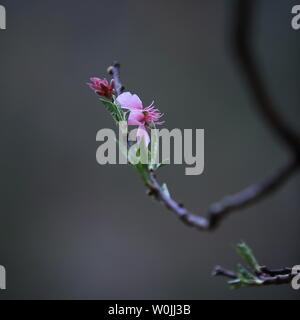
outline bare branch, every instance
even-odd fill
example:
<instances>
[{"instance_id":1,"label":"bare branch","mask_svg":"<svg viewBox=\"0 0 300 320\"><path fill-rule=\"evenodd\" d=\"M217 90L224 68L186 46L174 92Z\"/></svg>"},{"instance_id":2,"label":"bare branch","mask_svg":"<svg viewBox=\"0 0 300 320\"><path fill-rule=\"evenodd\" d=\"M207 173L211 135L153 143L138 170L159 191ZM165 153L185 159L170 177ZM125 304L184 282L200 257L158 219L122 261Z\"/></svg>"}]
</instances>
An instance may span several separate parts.
<instances>
[{"instance_id":1,"label":"bare branch","mask_svg":"<svg viewBox=\"0 0 300 320\"><path fill-rule=\"evenodd\" d=\"M237 283L236 287L243 286L262 286L273 285L290 284L295 274L292 273L292 271L288 272L285 271L288 270L293 270L289 268L284 268L282 273L279 273L273 276L264 273L256 274L256 280L251 283L249 282L250 283L237 282ZM230 279L229 284L235 284L233 280L241 281L237 278L237 274L232 271L219 266L216 266L212 273L212 276L221 276Z\"/></svg>"},{"instance_id":2,"label":"bare branch","mask_svg":"<svg viewBox=\"0 0 300 320\"><path fill-rule=\"evenodd\" d=\"M236 279L237 276L236 275L233 271L228 270L220 266L216 266L213 271L212 274L213 277L220 276L221 276L231 279Z\"/></svg>"},{"instance_id":3,"label":"bare branch","mask_svg":"<svg viewBox=\"0 0 300 320\"><path fill-rule=\"evenodd\" d=\"M268 268L264 266L259 268L261 269L261 271L266 274L270 276L282 275L286 275L291 274L293 269L292 268L288 268L286 267L281 269L277 269L273 270Z\"/></svg>"},{"instance_id":4,"label":"bare branch","mask_svg":"<svg viewBox=\"0 0 300 320\"><path fill-rule=\"evenodd\" d=\"M124 90L125 89L121 82L120 77L120 65L118 62L114 62L113 65L108 68L107 72L113 77L115 86L116 96L119 96Z\"/></svg>"},{"instance_id":5,"label":"bare branch","mask_svg":"<svg viewBox=\"0 0 300 320\"><path fill-rule=\"evenodd\" d=\"M273 277L269 276L260 276L260 278L263 282L263 285L277 285L286 284L290 284L292 280L295 275L291 274L286 274L280 275L280 274Z\"/></svg>"},{"instance_id":6,"label":"bare branch","mask_svg":"<svg viewBox=\"0 0 300 320\"><path fill-rule=\"evenodd\" d=\"M174 200L166 195L163 189L157 181L154 174L151 175L152 181L153 182L152 186L148 186L150 190L150 194L165 205L167 209L172 211L184 222L188 225L196 228L202 230L210 231L215 229L225 217L236 210L244 208L276 191L299 167L299 163L297 161L293 161L277 173L260 183L254 184L246 189L234 195L228 196L219 202L212 205L211 206L206 217L201 217L190 212Z\"/></svg>"},{"instance_id":7,"label":"bare branch","mask_svg":"<svg viewBox=\"0 0 300 320\"><path fill-rule=\"evenodd\" d=\"M274 285L291 283L292 279L296 275L292 268L284 268L276 270L272 270L266 267L263 267L259 265L255 256L252 250L246 243L242 242L236 246L236 251L239 256L247 263L247 268L239 264L236 272L231 271L224 268L220 266L215 267L212 273L213 276L222 276L229 279L228 283L235 288L250 286Z\"/></svg>"}]
</instances>

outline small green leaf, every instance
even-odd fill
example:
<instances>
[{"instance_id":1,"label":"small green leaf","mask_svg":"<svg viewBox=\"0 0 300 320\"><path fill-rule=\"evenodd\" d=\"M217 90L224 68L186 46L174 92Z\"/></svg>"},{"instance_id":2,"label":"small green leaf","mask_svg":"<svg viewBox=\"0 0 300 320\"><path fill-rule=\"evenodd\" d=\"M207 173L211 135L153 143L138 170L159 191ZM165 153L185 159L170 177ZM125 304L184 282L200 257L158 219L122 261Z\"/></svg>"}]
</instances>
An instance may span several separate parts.
<instances>
[{"instance_id":1,"label":"small green leaf","mask_svg":"<svg viewBox=\"0 0 300 320\"><path fill-rule=\"evenodd\" d=\"M139 163L135 165L133 165L133 166L146 185L151 186L152 186L152 181L150 176L150 172L148 168L148 165L143 164Z\"/></svg>"},{"instance_id":2,"label":"small green leaf","mask_svg":"<svg viewBox=\"0 0 300 320\"><path fill-rule=\"evenodd\" d=\"M237 278L238 279L235 279L228 281L228 285L229 284L231 289L235 289L239 288L243 285L241 280Z\"/></svg>"},{"instance_id":3,"label":"small green leaf","mask_svg":"<svg viewBox=\"0 0 300 320\"><path fill-rule=\"evenodd\" d=\"M263 283L257 276L249 271L244 267L242 265L238 265L238 269L237 278L241 281L241 285L243 286L260 285Z\"/></svg>"},{"instance_id":4,"label":"small green leaf","mask_svg":"<svg viewBox=\"0 0 300 320\"><path fill-rule=\"evenodd\" d=\"M236 246L236 252L248 263L249 269L239 264L237 268L237 272L231 272L233 276L228 283L232 289L241 287L254 286L260 286L264 284L264 280L259 277L261 271L260 267L251 249L243 242L242 242Z\"/></svg>"},{"instance_id":5,"label":"small green leaf","mask_svg":"<svg viewBox=\"0 0 300 320\"><path fill-rule=\"evenodd\" d=\"M260 267L250 247L247 246L246 243L242 242L236 246L236 251L247 263L250 267L256 271L260 272Z\"/></svg>"},{"instance_id":6,"label":"small green leaf","mask_svg":"<svg viewBox=\"0 0 300 320\"><path fill-rule=\"evenodd\" d=\"M110 101L104 99L100 99L100 101L104 104L105 108L109 111L116 122L124 121L125 119L124 114L120 107Z\"/></svg>"},{"instance_id":7,"label":"small green leaf","mask_svg":"<svg viewBox=\"0 0 300 320\"><path fill-rule=\"evenodd\" d=\"M249 271L244 267L242 265L238 265L238 271L237 275L241 280L250 281L254 280L256 277Z\"/></svg>"}]
</instances>

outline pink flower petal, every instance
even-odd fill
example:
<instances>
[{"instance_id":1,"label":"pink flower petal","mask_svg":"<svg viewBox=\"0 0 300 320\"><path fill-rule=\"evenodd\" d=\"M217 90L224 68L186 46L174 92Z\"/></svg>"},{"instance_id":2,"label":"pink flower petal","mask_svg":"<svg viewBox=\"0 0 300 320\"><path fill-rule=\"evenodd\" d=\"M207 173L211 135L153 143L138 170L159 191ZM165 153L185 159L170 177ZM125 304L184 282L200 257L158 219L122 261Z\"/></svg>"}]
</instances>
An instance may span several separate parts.
<instances>
[{"instance_id":1,"label":"pink flower petal","mask_svg":"<svg viewBox=\"0 0 300 320\"><path fill-rule=\"evenodd\" d=\"M143 108L142 102L140 99L137 95L133 95L129 92L126 92L118 96L117 100L121 106L123 108L131 110L137 110L135 109L142 110Z\"/></svg>"},{"instance_id":2,"label":"pink flower petal","mask_svg":"<svg viewBox=\"0 0 300 320\"><path fill-rule=\"evenodd\" d=\"M106 85L104 86L108 86L108 81L104 78L105 79L101 79L97 77L93 77L89 79L96 85L99 86L101 84Z\"/></svg>"},{"instance_id":3,"label":"pink flower petal","mask_svg":"<svg viewBox=\"0 0 300 320\"><path fill-rule=\"evenodd\" d=\"M137 126L143 125L144 121L144 116L143 112L138 110L133 110L135 111L131 111L128 120L128 125L139 125Z\"/></svg>"},{"instance_id":4,"label":"pink flower petal","mask_svg":"<svg viewBox=\"0 0 300 320\"><path fill-rule=\"evenodd\" d=\"M90 83L86 83L89 87L90 89L95 90L96 90L96 88L94 84Z\"/></svg>"}]
</instances>

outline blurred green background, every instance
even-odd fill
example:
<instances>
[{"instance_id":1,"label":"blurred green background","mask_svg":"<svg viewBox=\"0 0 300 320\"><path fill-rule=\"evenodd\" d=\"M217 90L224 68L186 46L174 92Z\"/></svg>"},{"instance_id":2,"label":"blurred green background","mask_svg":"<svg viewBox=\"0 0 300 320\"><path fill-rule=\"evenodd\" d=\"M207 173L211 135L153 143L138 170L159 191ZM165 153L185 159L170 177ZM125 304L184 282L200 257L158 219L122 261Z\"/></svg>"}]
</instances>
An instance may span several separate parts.
<instances>
[{"instance_id":1,"label":"blurred green background","mask_svg":"<svg viewBox=\"0 0 300 320\"><path fill-rule=\"evenodd\" d=\"M1 0L7 11L7 31L0 31L1 161L0 263L7 268L7 291L0 291L0 299L299 299L300 293L287 286L252 288L230 291L224 280L209 277L216 263L234 269L238 259L232 246L242 239L252 246L260 263L273 267L300 265L300 256L298 243L300 224L299 175L295 175L279 192L256 205L232 215L213 233L200 233L183 225L174 215L147 197L142 184L130 166L98 166L95 157L97 147L96 134L100 128L115 128L110 117L85 84L90 76L104 76L108 65L117 58L122 64L122 79L128 89L139 94L146 104L154 100L164 114L167 128L205 128L205 173L200 176L184 176L184 166L168 166L159 173L160 181L167 181L173 195L194 211L204 214L211 203L262 179L286 163L290 157L286 148L279 143L254 109L254 101L230 49L229 35L233 20L233 0L143 1L131 0L41 1ZM284 0L261 0L256 14L254 40L262 74L282 115L299 132L299 114L300 33L291 29L291 8L300 1Z\"/></svg>"}]
</instances>

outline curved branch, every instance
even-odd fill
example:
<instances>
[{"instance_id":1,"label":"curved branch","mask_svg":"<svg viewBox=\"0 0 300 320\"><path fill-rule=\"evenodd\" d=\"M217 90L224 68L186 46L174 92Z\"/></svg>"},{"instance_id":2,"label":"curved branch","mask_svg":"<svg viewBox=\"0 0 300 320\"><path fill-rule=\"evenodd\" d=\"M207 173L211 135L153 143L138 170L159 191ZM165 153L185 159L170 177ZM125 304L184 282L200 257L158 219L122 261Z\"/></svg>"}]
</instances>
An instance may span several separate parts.
<instances>
[{"instance_id":1,"label":"curved branch","mask_svg":"<svg viewBox=\"0 0 300 320\"><path fill-rule=\"evenodd\" d=\"M289 127L278 113L270 95L268 92L260 74L257 62L255 60L255 56L251 49L251 30L255 5L257 4L257 0L237 0L236 11L235 13L236 21L233 27L233 44L234 52L240 61L242 69L247 80L250 89L256 100L256 106L258 111L263 117L275 134L289 147L293 154L295 154L298 159L300 158L300 140L298 135Z\"/></svg>"},{"instance_id":2,"label":"curved branch","mask_svg":"<svg viewBox=\"0 0 300 320\"><path fill-rule=\"evenodd\" d=\"M165 205L167 209L172 211L184 222L188 225L196 228L202 230L210 231L215 229L225 217L236 210L244 208L276 191L299 167L298 161L293 161L277 173L260 183L254 184L239 193L229 196L211 206L206 217L196 215L190 212L166 194L158 182L154 174L151 174L152 186L148 186L150 190L149 194Z\"/></svg>"}]
</instances>

